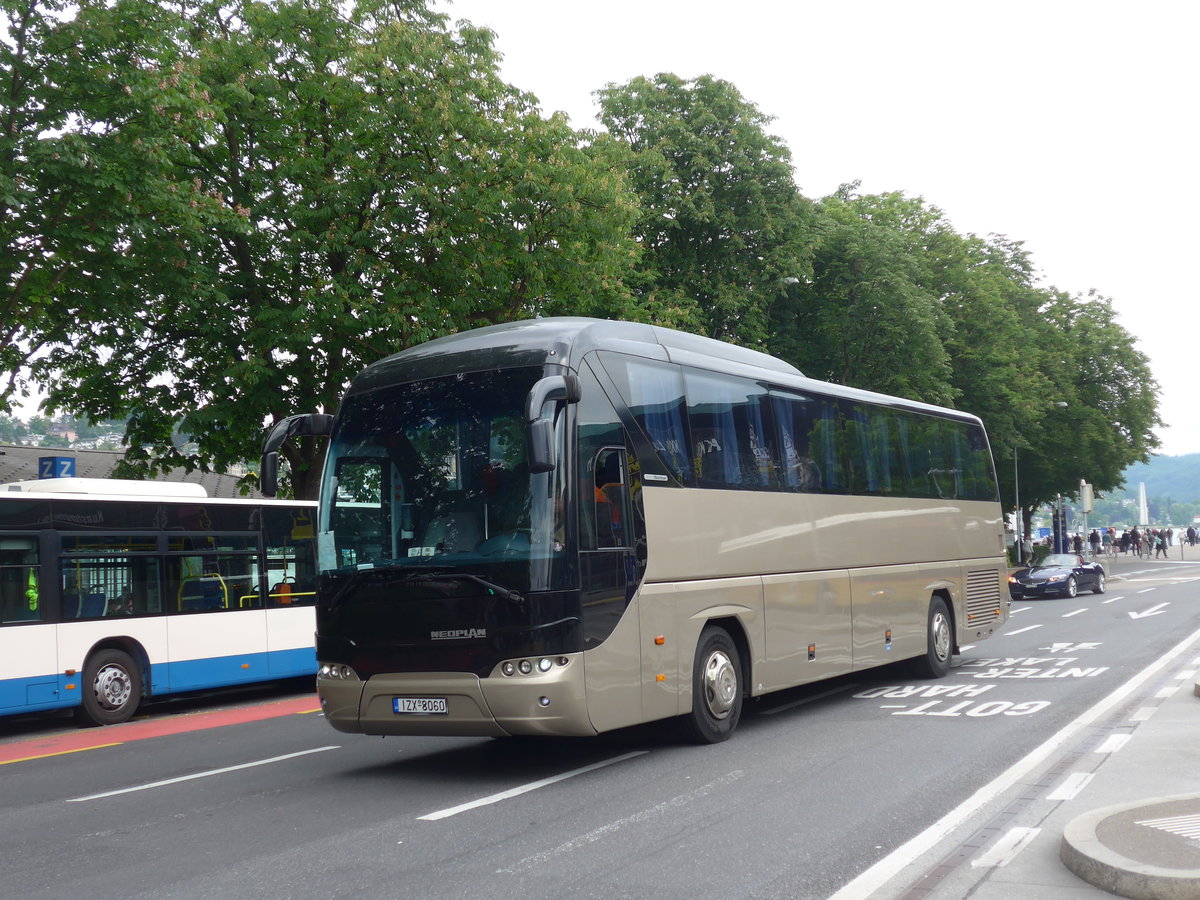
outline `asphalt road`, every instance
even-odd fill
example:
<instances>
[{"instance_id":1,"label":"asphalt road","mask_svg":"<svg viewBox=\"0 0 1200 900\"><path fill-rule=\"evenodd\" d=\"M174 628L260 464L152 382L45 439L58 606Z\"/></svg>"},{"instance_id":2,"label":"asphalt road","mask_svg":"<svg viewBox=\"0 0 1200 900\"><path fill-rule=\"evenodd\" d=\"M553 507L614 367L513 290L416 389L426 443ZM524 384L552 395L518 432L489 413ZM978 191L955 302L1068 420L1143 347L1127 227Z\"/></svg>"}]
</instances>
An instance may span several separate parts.
<instances>
[{"instance_id":1,"label":"asphalt road","mask_svg":"<svg viewBox=\"0 0 1200 900\"><path fill-rule=\"evenodd\" d=\"M1105 595L1016 603L1005 633L965 650L947 679L915 680L902 669L886 669L768 696L750 705L733 740L710 747L688 746L663 727L643 727L589 740L371 738L338 734L324 723L307 696L292 689L156 707L148 720L76 733L65 720L7 720L0 730L0 884L7 898L402 897L699 897L814 898L866 896L865 888L846 888L1197 628L1199 563L1120 563ZM941 838L949 852L965 834L950 829ZM110 746L62 752L68 740ZM891 883L877 895L900 896L904 885Z\"/></svg>"}]
</instances>

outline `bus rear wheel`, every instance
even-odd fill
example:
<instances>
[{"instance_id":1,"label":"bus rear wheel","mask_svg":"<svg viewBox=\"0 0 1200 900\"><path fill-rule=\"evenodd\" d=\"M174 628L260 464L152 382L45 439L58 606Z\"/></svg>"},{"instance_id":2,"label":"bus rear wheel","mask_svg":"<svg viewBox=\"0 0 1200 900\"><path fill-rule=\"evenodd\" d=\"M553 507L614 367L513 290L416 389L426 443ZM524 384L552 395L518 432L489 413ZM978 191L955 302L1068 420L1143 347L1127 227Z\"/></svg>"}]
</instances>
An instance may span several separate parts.
<instances>
[{"instance_id":1,"label":"bus rear wheel","mask_svg":"<svg viewBox=\"0 0 1200 900\"><path fill-rule=\"evenodd\" d=\"M692 681L692 711L684 718L685 734L697 743L717 743L728 739L736 728L741 714L743 698L740 659L736 646L726 630L712 625L703 631L699 640L694 661Z\"/></svg>"},{"instance_id":2,"label":"bus rear wheel","mask_svg":"<svg viewBox=\"0 0 1200 900\"><path fill-rule=\"evenodd\" d=\"M915 672L921 677L942 678L950 671L953 649L953 636L952 621L944 599L939 595L931 597L927 620L927 646L925 654L913 660Z\"/></svg>"},{"instance_id":3,"label":"bus rear wheel","mask_svg":"<svg viewBox=\"0 0 1200 900\"><path fill-rule=\"evenodd\" d=\"M76 720L84 725L112 725L126 721L133 715L141 701L143 689L139 670L134 661L126 652L107 648L98 652L88 659L84 669L82 685L82 706L76 709Z\"/></svg>"}]
</instances>

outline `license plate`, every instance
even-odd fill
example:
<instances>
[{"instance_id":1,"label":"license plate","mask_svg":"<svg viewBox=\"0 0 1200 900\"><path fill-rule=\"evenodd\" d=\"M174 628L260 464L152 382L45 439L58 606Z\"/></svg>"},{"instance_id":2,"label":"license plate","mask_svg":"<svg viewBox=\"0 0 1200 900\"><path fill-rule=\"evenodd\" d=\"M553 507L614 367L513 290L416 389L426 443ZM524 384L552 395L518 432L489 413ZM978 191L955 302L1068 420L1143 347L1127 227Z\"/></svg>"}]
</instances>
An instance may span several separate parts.
<instances>
[{"instance_id":1,"label":"license plate","mask_svg":"<svg viewBox=\"0 0 1200 900\"><path fill-rule=\"evenodd\" d=\"M446 698L423 698L393 697L393 704L394 714L413 714L424 715L448 713L447 702Z\"/></svg>"}]
</instances>

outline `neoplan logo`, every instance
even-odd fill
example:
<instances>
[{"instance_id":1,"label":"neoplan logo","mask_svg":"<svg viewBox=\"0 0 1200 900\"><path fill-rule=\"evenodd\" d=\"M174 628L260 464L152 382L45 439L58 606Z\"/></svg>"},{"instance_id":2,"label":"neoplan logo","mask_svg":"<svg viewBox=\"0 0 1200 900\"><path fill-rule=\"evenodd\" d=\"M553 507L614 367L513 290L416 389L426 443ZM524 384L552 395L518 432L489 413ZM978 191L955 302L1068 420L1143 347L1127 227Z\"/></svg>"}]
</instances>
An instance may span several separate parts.
<instances>
[{"instance_id":1,"label":"neoplan logo","mask_svg":"<svg viewBox=\"0 0 1200 900\"><path fill-rule=\"evenodd\" d=\"M447 640L470 639L486 638L487 634L485 628L473 628L469 629L464 629L433 631L430 634L432 640Z\"/></svg>"}]
</instances>

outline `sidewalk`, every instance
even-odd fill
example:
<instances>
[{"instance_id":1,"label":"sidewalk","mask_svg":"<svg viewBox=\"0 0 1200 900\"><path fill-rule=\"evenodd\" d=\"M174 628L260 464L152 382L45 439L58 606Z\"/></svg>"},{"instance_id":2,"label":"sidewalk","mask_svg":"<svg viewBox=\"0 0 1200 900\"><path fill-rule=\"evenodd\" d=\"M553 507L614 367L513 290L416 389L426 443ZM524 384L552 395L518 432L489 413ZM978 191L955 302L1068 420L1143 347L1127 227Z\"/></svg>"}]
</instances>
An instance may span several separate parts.
<instances>
[{"instance_id":1,"label":"sidewalk","mask_svg":"<svg viewBox=\"0 0 1200 900\"><path fill-rule=\"evenodd\" d=\"M1079 752L1068 768L1089 771L1069 776L1083 784L1039 820L1025 823L1037 827L1013 828L973 862L971 900L1089 900L1114 894L1139 900L1200 900L1200 676L1200 644L1197 640L1145 683L1159 686L1151 698L1130 708L1111 728L1098 729L1089 749ZM1109 592L1119 592L1124 575L1182 562L1196 563L1196 575L1200 578L1200 548L1175 547L1166 561L1119 555L1114 561L1100 558L1110 578ZM930 886L927 897L958 897L953 874L942 885ZM1178 637L1184 641L1200 627L1200 617ZM980 866L993 869L978 883ZM1061 786L1066 776L1057 771L1054 783Z\"/></svg>"}]
</instances>

